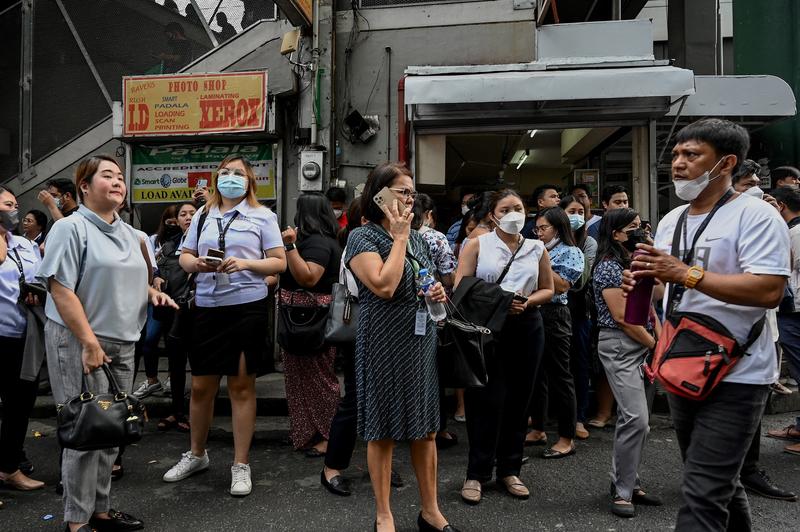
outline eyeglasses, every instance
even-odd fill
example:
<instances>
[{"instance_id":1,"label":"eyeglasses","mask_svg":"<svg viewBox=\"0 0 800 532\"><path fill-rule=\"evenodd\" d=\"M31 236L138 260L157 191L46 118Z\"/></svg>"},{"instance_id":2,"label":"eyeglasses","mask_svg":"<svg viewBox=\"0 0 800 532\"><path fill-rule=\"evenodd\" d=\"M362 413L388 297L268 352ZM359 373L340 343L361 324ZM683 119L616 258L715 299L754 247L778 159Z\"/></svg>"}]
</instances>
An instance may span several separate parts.
<instances>
[{"instance_id":1,"label":"eyeglasses","mask_svg":"<svg viewBox=\"0 0 800 532\"><path fill-rule=\"evenodd\" d=\"M391 190L400 194L406 199L410 198L415 199L418 193L415 191L408 189L389 188Z\"/></svg>"},{"instance_id":2,"label":"eyeglasses","mask_svg":"<svg viewBox=\"0 0 800 532\"><path fill-rule=\"evenodd\" d=\"M541 226L536 226L535 230L537 233L541 233L552 227L552 225L539 225Z\"/></svg>"},{"instance_id":3,"label":"eyeglasses","mask_svg":"<svg viewBox=\"0 0 800 532\"><path fill-rule=\"evenodd\" d=\"M238 169L233 169L223 168L218 172L218 176L224 177L225 176L234 175L240 177L246 177L246 173Z\"/></svg>"}]
</instances>

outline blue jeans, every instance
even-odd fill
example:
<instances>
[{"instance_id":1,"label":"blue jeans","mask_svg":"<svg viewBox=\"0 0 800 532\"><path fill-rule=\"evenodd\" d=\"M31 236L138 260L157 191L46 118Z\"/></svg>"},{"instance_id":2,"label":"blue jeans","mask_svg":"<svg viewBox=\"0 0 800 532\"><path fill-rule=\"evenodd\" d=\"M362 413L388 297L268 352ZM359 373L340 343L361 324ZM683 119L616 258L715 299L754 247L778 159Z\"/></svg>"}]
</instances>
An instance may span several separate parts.
<instances>
[{"instance_id":1,"label":"blue jeans","mask_svg":"<svg viewBox=\"0 0 800 532\"><path fill-rule=\"evenodd\" d=\"M158 344L163 331L163 327L161 322L153 318L153 308L152 304L148 304L147 311L147 319L143 336L136 346L135 368L134 377L138 371L140 358L144 357L145 373L147 377L155 378L158 374Z\"/></svg>"},{"instance_id":2,"label":"blue jeans","mask_svg":"<svg viewBox=\"0 0 800 532\"><path fill-rule=\"evenodd\" d=\"M777 317L779 330L779 342L786 356L789 367L790 374L795 380L800 382L800 311L793 313L779 313Z\"/></svg>"},{"instance_id":3,"label":"blue jeans","mask_svg":"<svg viewBox=\"0 0 800 532\"><path fill-rule=\"evenodd\" d=\"M684 504L679 510L675 531L752 531L751 517L748 500L739 478L745 457L761 419L769 389L767 385L756 385L722 382L704 401L695 401L668 393L669 404L684 464L682 489Z\"/></svg>"}]
</instances>

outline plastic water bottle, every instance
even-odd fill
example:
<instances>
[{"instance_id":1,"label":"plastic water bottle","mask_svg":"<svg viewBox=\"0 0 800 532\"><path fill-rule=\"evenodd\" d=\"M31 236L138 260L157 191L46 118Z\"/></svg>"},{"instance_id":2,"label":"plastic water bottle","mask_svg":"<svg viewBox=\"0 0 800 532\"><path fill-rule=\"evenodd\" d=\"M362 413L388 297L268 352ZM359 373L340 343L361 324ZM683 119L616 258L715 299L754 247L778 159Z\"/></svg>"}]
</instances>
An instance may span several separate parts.
<instances>
[{"instance_id":1,"label":"plastic water bottle","mask_svg":"<svg viewBox=\"0 0 800 532\"><path fill-rule=\"evenodd\" d=\"M443 303L435 301L427 294L436 283L436 281L426 268L422 268L419 273L420 279L419 285L425 297L427 308L430 316L433 321L438 323L447 317L446 307Z\"/></svg>"},{"instance_id":2,"label":"plastic water bottle","mask_svg":"<svg viewBox=\"0 0 800 532\"><path fill-rule=\"evenodd\" d=\"M651 276L643 278L638 278L632 291L627 295L624 319L627 324L646 326L648 322L651 305L654 280ZM646 253L638 249L633 255L633 261L638 256ZM630 271L635 271L632 267Z\"/></svg>"}]
</instances>

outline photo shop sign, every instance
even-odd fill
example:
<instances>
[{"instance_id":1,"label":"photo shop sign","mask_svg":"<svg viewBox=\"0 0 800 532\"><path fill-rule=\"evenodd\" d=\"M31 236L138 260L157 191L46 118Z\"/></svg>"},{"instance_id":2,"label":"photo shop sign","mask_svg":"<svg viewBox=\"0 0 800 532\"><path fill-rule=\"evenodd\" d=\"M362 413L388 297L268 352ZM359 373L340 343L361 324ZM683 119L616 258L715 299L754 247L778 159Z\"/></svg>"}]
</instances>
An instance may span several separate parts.
<instances>
[{"instance_id":1,"label":"photo shop sign","mask_svg":"<svg viewBox=\"0 0 800 532\"><path fill-rule=\"evenodd\" d=\"M267 124L267 71L262 71L202 74L177 74L123 77L122 137L194 135L215 133L265 131Z\"/></svg>"},{"instance_id":2,"label":"photo shop sign","mask_svg":"<svg viewBox=\"0 0 800 532\"><path fill-rule=\"evenodd\" d=\"M136 145L132 147L131 177L133 202L138 204L145 203L170 203L192 199L192 195L196 187L204 182L210 189L219 164L228 155L238 154L247 158L253 168L257 183L257 196L259 200L272 200L276 199L274 150L272 144L254 143L217 143L213 144L170 145Z\"/></svg>"}]
</instances>

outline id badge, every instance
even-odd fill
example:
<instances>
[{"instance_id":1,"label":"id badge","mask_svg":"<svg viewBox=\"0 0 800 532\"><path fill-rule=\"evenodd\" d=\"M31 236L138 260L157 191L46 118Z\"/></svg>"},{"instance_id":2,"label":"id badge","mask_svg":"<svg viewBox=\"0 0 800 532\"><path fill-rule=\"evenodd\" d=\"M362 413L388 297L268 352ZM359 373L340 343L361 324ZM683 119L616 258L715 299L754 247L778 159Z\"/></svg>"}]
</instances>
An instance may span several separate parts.
<instances>
[{"instance_id":1,"label":"id badge","mask_svg":"<svg viewBox=\"0 0 800 532\"><path fill-rule=\"evenodd\" d=\"M216 273L215 276L216 288L222 288L227 287L231 285L230 278L229 274L225 273Z\"/></svg>"},{"instance_id":2,"label":"id badge","mask_svg":"<svg viewBox=\"0 0 800 532\"><path fill-rule=\"evenodd\" d=\"M421 309L416 312L415 321L415 335L422 336L426 335L426 330L428 318L428 313L426 309Z\"/></svg>"}]
</instances>

